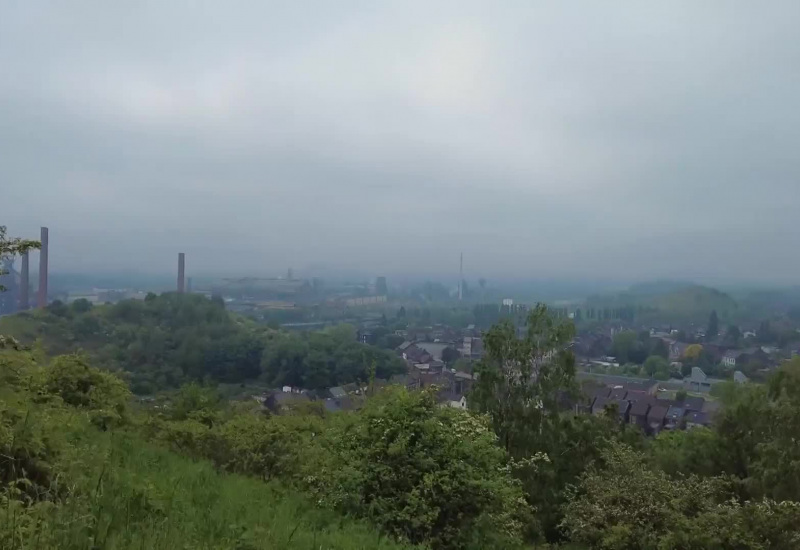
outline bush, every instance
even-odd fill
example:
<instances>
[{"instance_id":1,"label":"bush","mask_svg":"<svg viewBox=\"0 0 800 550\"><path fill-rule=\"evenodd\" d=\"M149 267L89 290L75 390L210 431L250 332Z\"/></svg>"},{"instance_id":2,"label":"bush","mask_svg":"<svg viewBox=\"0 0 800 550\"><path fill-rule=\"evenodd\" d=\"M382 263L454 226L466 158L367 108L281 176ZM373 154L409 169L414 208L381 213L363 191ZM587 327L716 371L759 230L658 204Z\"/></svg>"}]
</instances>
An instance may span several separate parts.
<instances>
[{"instance_id":1,"label":"bush","mask_svg":"<svg viewBox=\"0 0 800 550\"><path fill-rule=\"evenodd\" d=\"M349 514L369 518L387 532L402 540L428 544L434 549L465 548L477 540L503 540L502 548L518 543L529 511L519 484L511 475L504 451L499 447L486 419L458 410L437 406L432 392L408 392L403 389L393 389L368 403L366 409L325 435L331 450L329 462L310 481L323 501Z\"/></svg>"}]
</instances>

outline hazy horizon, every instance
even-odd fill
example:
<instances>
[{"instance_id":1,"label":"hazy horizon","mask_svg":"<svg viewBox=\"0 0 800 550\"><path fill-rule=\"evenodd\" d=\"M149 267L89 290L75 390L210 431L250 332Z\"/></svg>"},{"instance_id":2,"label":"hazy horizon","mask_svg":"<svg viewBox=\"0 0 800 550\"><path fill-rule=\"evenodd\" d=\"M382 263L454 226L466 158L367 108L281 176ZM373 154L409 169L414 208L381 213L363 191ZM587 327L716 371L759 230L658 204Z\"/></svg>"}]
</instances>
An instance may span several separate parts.
<instances>
[{"instance_id":1,"label":"hazy horizon","mask_svg":"<svg viewBox=\"0 0 800 550\"><path fill-rule=\"evenodd\" d=\"M0 20L0 219L11 235L37 239L41 224L50 227L50 273L137 271L160 275L174 272L179 250L187 254L187 274L262 275L322 266L333 271L457 280L459 253L463 251L469 280L684 281L797 285L800 199L800 111L794 106L800 94L799 2L616 3L566 2L236 2L143 2L129 5L89 0L68 4L39 1L8 3Z\"/></svg>"}]
</instances>

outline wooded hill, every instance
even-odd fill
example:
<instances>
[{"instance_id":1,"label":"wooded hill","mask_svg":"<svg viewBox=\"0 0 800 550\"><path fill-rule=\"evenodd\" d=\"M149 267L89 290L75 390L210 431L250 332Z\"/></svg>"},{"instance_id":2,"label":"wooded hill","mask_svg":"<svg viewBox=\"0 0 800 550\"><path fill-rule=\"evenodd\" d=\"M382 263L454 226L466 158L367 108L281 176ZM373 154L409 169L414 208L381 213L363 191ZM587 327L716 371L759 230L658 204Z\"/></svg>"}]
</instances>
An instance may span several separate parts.
<instances>
[{"instance_id":1,"label":"wooded hill","mask_svg":"<svg viewBox=\"0 0 800 550\"><path fill-rule=\"evenodd\" d=\"M712 311L716 311L722 322L727 322L735 318L740 312L739 304L729 295L716 289L698 285L649 285L641 287L634 287L622 293L595 296L588 298L584 310L593 310L602 315L609 311L613 318L621 318L638 322L677 323L693 323L704 325ZM587 318L586 311L583 311L583 318Z\"/></svg>"},{"instance_id":2,"label":"wooded hill","mask_svg":"<svg viewBox=\"0 0 800 550\"><path fill-rule=\"evenodd\" d=\"M402 361L387 351L358 343L353 327L342 326L311 334L300 334L271 329L240 316L228 313L221 300L210 300L199 295L167 293L160 295L150 294L144 301L126 300L113 305L93 306L83 299L67 305L55 301L44 310L33 310L0 319L0 333L12 336L27 344L39 343L48 355L83 351L97 364L116 372L129 381L134 393L145 394L176 387L189 381L206 379L220 382L237 383L260 378L266 384L289 384L314 389L367 380L373 363L378 377L387 378L406 369Z\"/></svg>"}]
</instances>

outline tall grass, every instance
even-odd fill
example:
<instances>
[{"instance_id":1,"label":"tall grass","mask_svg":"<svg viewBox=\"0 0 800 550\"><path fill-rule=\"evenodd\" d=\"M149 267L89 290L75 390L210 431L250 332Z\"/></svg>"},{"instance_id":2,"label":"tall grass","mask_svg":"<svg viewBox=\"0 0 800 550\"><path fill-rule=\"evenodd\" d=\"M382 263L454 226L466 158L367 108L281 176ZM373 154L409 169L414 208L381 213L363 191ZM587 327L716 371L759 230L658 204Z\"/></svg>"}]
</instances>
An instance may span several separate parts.
<instances>
[{"instance_id":1,"label":"tall grass","mask_svg":"<svg viewBox=\"0 0 800 550\"><path fill-rule=\"evenodd\" d=\"M53 499L28 503L12 494L0 497L0 546L4 549L126 550L223 549L251 550L262 549L340 549L344 550L409 548L381 537L366 525L317 508L309 501L280 486L238 476L217 473L207 462L197 462L147 444L133 435L125 433L110 434L88 430L78 435L72 458L61 466L63 474L57 482Z\"/></svg>"}]
</instances>

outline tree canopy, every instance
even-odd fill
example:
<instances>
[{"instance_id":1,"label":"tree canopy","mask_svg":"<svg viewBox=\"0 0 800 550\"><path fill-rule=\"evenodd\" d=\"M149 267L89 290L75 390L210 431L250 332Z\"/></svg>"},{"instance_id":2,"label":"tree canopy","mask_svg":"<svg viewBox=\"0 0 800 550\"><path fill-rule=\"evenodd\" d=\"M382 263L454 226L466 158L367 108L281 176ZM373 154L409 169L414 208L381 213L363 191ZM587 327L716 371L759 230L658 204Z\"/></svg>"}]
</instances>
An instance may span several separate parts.
<instances>
[{"instance_id":1,"label":"tree canopy","mask_svg":"<svg viewBox=\"0 0 800 550\"><path fill-rule=\"evenodd\" d=\"M126 300L112 305L93 307L85 301L77 300L68 306L58 301L53 302L43 311L26 312L0 321L0 329L28 342L40 339L51 354L82 351L109 370L121 373L129 379L133 391L138 394L148 394L195 380L235 383L262 378L270 383L311 388L323 388L367 379L366 368L375 361L379 378L403 371L402 362L391 354L376 347L357 343L353 326L337 326L323 332L295 334L276 331L227 312L222 302L191 294L166 293L157 296L153 294L144 300Z\"/></svg>"}]
</instances>

